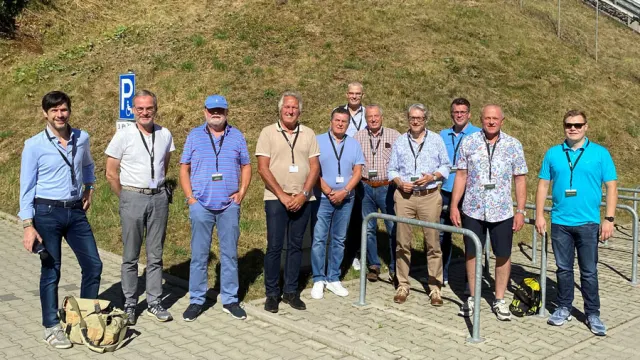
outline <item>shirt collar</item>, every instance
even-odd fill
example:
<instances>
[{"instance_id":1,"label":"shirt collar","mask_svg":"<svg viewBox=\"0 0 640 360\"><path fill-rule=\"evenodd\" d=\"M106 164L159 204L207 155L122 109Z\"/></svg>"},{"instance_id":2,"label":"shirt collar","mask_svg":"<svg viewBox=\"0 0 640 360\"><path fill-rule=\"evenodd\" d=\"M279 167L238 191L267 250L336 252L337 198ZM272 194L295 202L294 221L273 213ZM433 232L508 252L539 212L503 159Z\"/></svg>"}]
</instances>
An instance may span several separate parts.
<instances>
[{"instance_id":1,"label":"shirt collar","mask_svg":"<svg viewBox=\"0 0 640 360\"><path fill-rule=\"evenodd\" d=\"M369 136L376 137L376 138L382 136L383 134L384 128L382 125L379 130L377 135L374 135L373 132L370 131L368 127L364 128L369 131L368 132Z\"/></svg>"},{"instance_id":2,"label":"shirt collar","mask_svg":"<svg viewBox=\"0 0 640 360\"><path fill-rule=\"evenodd\" d=\"M355 114L357 114L363 111L365 109L363 108L362 103L358 109ZM349 105L350 104L346 104L345 107L345 109L350 110Z\"/></svg>"},{"instance_id":3,"label":"shirt collar","mask_svg":"<svg viewBox=\"0 0 640 360\"><path fill-rule=\"evenodd\" d=\"M563 151L576 151L581 149L584 151L588 145L589 145L590 141L587 136L586 138L585 136L585 140L581 147L575 150L574 150L570 147L568 145L566 141L567 140L563 141L562 146Z\"/></svg>"},{"instance_id":4,"label":"shirt collar","mask_svg":"<svg viewBox=\"0 0 640 360\"><path fill-rule=\"evenodd\" d=\"M232 127L227 121L224 132L225 136L228 135ZM205 123L203 126L203 130L206 134L208 132L207 130L208 128L206 122ZM155 125L154 128L155 130Z\"/></svg>"},{"instance_id":5,"label":"shirt collar","mask_svg":"<svg viewBox=\"0 0 640 360\"><path fill-rule=\"evenodd\" d=\"M43 132L45 136L46 138L47 136L47 132L49 135L48 140L58 139L57 138L53 133L53 131L51 127L47 124L45 130L46 128L46 132ZM70 138L70 143L72 139L76 137L74 129L68 124L67 123L68 130L69 128Z\"/></svg>"},{"instance_id":6,"label":"shirt collar","mask_svg":"<svg viewBox=\"0 0 640 360\"><path fill-rule=\"evenodd\" d=\"M473 125L469 121L465 126L460 132L460 134L467 134L468 131L473 128ZM451 134L456 134L454 128L454 126L453 126L449 129Z\"/></svg>"},{"instance_id":7,"label":"shirt collar","mask_svg":"<svg viewBox=\"0 0 640 360\"><path fill-rule=\"evenodd\" d=\"M300 123L298 122L294 131L294 133L300 132L304 131L303 130ZM280 120L279 119L276 123L277 127L277 131L279 132L283 132L284 130L281 125L280 122Z\"/></svg>"}]
</instances>

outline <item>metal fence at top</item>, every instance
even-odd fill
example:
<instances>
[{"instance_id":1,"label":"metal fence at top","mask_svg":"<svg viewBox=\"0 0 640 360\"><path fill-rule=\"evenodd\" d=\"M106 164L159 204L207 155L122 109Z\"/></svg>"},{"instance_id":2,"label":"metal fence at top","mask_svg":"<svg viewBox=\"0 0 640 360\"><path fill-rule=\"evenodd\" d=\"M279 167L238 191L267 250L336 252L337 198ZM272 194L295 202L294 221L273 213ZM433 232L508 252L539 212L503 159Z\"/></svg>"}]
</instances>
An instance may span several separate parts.
<instances>
[{"instance_id":1,"label":"metal fence at top","mask_svg":"<svg viewBox=\"0 0 640 360\"><path fill-rule=\"evenodd\" d=\"M417 220L399 217L391 215L378 213L371 213L364 217L362 224L361 249L361 264L363 264L363 269L360 273L360 293L359 300L354 304L357 306L366 306L366 273L365 269L367 248L367 225L370 220L379 219L434 229L442 231L461 234L468 237L474 242L476 257L475 285L473 323L472 336L467 338L467 342L474 343L479 343L485 340L480 337L480 309L481 297L482 275L482 245L477 235L470 230L462 228Z\"/></svg>"}]
</instances>

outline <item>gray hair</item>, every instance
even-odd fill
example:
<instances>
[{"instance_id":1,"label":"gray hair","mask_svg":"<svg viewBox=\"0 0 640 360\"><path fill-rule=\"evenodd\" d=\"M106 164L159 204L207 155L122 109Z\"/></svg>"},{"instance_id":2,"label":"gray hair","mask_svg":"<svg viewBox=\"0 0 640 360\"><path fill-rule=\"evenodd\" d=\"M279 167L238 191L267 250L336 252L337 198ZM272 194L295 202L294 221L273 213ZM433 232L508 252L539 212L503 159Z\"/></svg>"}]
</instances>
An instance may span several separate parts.
<instances>
[{"instance_id":1,"label":"gray hair","mask_svg":"<svg viewBox=\"0 0 640 360\"><path fill-rule=\"evenodd\" d=\"M495 107L496 108L500 111L501 119L504 119L504 113L501 107L501 106L494 104L486 104L482 109L480 117L482 120L484 117L484 112L487 108L491 107Z\"/></svg>"},{"instance_id":2,"label":"gray hair","mask_svg":"<svg viewBox=\"0 0 640 360\"><path fill-rule=\"evenodd\" d=\"M295 91L285 91L281 96L278 102L278 112L280 112L283 106L285 97L294 97L296 98L298 102L298 107L301 114L302 112L303 106L303 102L301 94Z\"/></svg>"},{"instance_id":3,"label":"gray hair","mask_svg":"<svg viewBox=\"0 0 640 360\"><path fill-rule=\"evenodd\" d=\"M136 92L132 99L132 105L135 104L135 99L139 97L148 97L146 96L152 97L153 101L154 109L157 110L157 98L155 94L148 90L144 89L142 90L136 91Z\"/></svg>"},{"instance_id":4,"label":"gray hair","mask_svg":"<svg viewBox=\"0 0 640 360\"><path fill-rule=\"evenodd\" d=\"M407 120L409 117L409 115L412 110L417 109L422 111L424 115L425 119L425 121L429 119L430 115L429 111L426 107L426 106L420 103L417 103L410 105L407 110Z\"/></svg>"},{"instance_id":5,"label":"gray hair","mask_svg":"<svg viewBox=\"0 0 640 360\"><path fill-rule=\"evenodd\" d=\"M368 112L369 109L377 108L379 110L381 117L383 114L383 110L381 106L377 104L370 104L366 106L365 107L365 113Z\"/></svg>"},{"instance_id":6,"label":"gray hair","mask_svg":"<svg viewBox=\"0 0 640 360\"><path fill-rule=\"evenodd\" d=\"M347 88L352 87L358 87L363 91L364 91L364 87L363 87L362 83L358 82L352 82L348 84Z\"/></svg>"}]
</instances>

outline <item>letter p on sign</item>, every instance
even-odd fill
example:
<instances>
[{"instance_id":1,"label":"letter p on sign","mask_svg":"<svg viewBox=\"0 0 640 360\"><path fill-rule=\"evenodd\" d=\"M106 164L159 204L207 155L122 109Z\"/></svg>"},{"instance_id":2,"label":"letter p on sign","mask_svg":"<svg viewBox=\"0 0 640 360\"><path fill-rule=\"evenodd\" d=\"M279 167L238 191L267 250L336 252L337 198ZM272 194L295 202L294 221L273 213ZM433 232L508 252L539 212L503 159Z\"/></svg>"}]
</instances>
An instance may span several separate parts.
<instances>
[{"instance_id":1,"label":"letter p on sign","mask_svg":"<svg viewBox=\"0 0 640 360\"><path fill-rule=\"evenodd\" d=\"M135 74L131 73L119 75L119 118L122 120L134 120L133 108L132 101L135 91Z\"/></svg>"}]
</instances>

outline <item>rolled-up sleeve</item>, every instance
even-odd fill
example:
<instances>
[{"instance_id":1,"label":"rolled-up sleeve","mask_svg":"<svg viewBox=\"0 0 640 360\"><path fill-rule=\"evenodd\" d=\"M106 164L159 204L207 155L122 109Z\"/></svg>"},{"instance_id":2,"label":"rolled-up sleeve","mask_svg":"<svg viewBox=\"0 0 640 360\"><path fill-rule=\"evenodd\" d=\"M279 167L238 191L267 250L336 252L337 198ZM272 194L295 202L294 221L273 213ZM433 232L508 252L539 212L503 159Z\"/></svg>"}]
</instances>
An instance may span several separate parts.
<instances>
[{"instance_id":1,"label":"rolled-up sleeve","mask_svg":"<svg viewBox=\"0 0 640 360\"><path fill-rule=\"evenodd\" d=\"M20 173L20 209L18 215L20 219L25 220L33 218L34 211L33 202L35 197L37 176L38 155L35 146L30 146L29 141L26 141L22 154Z\"/></svg>"},{"instance_id":2,"label":"rolled-up sleeve","mask_svg":"<svg viewBox=\"0 0 640 360\"><path fill-rule=\"evenodd\" d=\"M444 179L448 178L450 170L450 165L451 165L449 157L446 148L445 144L441 137L438 140L438 146L440 165L436 171L440 173Z\"/></svg>"}]
</instances>

